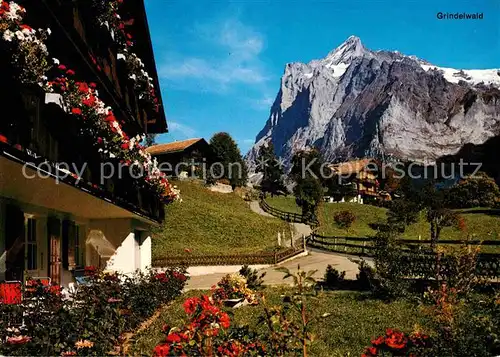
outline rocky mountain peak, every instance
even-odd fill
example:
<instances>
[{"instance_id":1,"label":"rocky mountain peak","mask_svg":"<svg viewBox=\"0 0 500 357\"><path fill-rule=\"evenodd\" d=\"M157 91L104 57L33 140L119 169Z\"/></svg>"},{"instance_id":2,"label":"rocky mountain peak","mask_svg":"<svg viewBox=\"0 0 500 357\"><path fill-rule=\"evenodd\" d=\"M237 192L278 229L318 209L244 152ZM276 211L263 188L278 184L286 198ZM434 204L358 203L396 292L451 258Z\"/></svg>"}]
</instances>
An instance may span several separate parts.
<instances>
[{"instance_id":1,"label":"rocky mountain peak","mask_svg":"<svg viewBox=\"0 0 500 357\"><path fill-rule=\"evenodd\" d=\"M365 47L357 36L351 36L324 58L306 63L291 63L286 65L278 93L265 126L257 136L255 145L247 155L248 162L251 168L261 145L272 142L277 154L287 162L299 150L315 147L319 149L327 160L336 161L368 156L379 156L424 161L431 161L441 156L456 153L465 143L480 144L500 133L500 69L457 69L435 66L414 56L407 56L397 51L371 50Z\"/></svg>"},{"instance_id":2,"label":"rocky mountain peak","mask_svg":"<svg viewBox=\"0 0 500 357\"><path fill-rule=\"evenodd\" d=\"M325 64L333 65L337 65L341 63L347 64L351 62L355 58L362 57L370 53L364 46L361 41L359 37L355 36L351 36L339 46L328 54L324 60Z\"/></svg>"}]
</instances>

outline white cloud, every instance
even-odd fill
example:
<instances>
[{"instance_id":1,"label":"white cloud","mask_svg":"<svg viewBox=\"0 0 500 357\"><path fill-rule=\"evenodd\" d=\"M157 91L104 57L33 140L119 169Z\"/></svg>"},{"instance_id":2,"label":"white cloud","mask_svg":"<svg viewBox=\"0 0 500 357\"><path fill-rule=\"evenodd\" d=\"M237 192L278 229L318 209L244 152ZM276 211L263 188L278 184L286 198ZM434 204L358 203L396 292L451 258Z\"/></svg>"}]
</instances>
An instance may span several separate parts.
<instances>
[{"instance_id":1,"label":"white cloud","mask_svg":"<svg viewBox=\"0 0 500 357\"><path fill-rule=\"evenodd\" d=\"M168 121L168 125L170 133L178 133L187 138L191 138L196 135L197 131L193 128L189 126L173 121Z\"/></svg>"},{"instance_id":2,"label":"white cloud","mask_svg":"<svg viewBox=\"0 0 500 357\"><path fill-rule=\"evenodd\" d=\"M206 53L206 56L187 56L180 54L170 53L164 63L160 67L159 73L162 79L176 82L192 80L197 90L209 89L215 91L224 90L234 84L246 84L257 85L267 81L268 77L265 73L264 65L259 57L264 47L264 38L260 33L236 19L231 18L224 21L201 25L194 25L192 33L201 49L199 53Z\"/></svg>"},{"instance_id":3,"label":"white cloud","mask_svg":"<svg viewBox=\"0 0 500 357\"><path fill-rule=\"evenodd\" d=\"M252 99L252 107L258 110L270 110L270 109L274 102L275 98L270 96L265 96L259 99Z\"/></svg>"}]
</instances>

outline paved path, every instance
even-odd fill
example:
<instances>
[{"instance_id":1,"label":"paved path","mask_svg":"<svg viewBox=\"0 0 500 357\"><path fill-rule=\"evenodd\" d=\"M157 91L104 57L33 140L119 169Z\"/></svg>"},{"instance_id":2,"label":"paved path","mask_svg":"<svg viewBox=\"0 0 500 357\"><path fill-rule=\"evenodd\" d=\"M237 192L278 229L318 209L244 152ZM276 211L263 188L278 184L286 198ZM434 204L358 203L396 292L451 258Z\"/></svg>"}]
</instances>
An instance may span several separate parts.
<instances>
[{"instance_id":1,"label":"paved path","mask_svg":"<svg viewBox=\"0 0 500 357\"><path fill-rule=\"evenodd\" d=\"M291 223L294 232L293 237L294 242L299 238L306 237L310 235L312 231L309 225L301 223ZM268 217L275 217L268 213L263 210L260 206L258 201L251 201L250 206L251 210L256 213ZM283 244L287 247L290 247L290 242L286 239Z\"/></svg>"},{"instance_id":2,"label":"paved path","mask_svg":"<svg viewBox=\"0 0 500 357\"><path fill-rule=\"evenodd\" d=\"M346 279L355 279L358 272L358 266L356 262L360 260L360 258L313 249L309 249L309 255L290 260L278 265L288 268L292 270L296 270L298 265L304 270L308 271L313 270L317 270L314 276L317 279L322 279L327 266L331 265L338 270L346 272ZM226 273L212 273L207 275L192 276L188 282L186 289L209 289L219 281ZM283 273L276 272L276 265L259 270L266 273L264 280L264 284L269 285L290 284L292 279L283 280ZM300 223L293 223L294 231L294 239L304 236L308 236L311 232L311 228L308 225ZM262 210L258 201L251 201L250 206L251 210L260 215L271 217L273 216ZM365 259L370 263L370 259Z\"/></svg>"},{"instance_id":3,"label":"paved path","mask_svg":"<svg viewBox=\"0 0 500 357\"><path fill-rule=\"evenodd\" d=\"M279 265L288 268L292 270L296 270L298 265L304 270L318 270L314 276L317 279L322 279L327 266L330 264L340 271L346 271L346 279L355 279L358 272L358 267L355 261L359 261L360 258L341 255L312 249L309 255L291 260ZM209 275L194 276L189 279L186 289L209 289L219 281L227 273L214 273ZM262 269L259 272L267 272L263 283L267 285L290 284L292 279L283 280L283 273L275 271L276 266ZM369 262L371 260L365 259Z\"/></svg>"}]
</instances>

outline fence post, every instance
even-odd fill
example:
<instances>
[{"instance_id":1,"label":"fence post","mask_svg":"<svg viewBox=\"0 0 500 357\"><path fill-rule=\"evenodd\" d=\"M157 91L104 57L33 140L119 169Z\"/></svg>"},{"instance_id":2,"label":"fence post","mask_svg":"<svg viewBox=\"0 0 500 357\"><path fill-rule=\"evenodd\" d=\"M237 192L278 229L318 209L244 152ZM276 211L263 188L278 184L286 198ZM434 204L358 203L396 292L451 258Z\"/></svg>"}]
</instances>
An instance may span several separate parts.
<instances>
[{"instance_id":1,"label":"fence post","mask_svg":"<svg viewBox=\"0 0 500 357\"><path fill-rule=\"evenodd\" d=\"M277 252L274 252L274 263L276 266L277 262Z\"/></svg>"},{"instance_id":2,"label":"fence post","mask_svg":"<svg viewBox=\"0 0 500 357\"><path fill-rule=\"evenodd\" d=\"M306 252L307 250L306 242L306 238L304 234L303 237L303 251Z\"/></svg>"},{"instance_id":3,"label":"fence post","mask_svg":"<svg viewBox=\"0 0 500 357\"><path fill-rule=\"evenodd\" d=\"M337 239L335 236L334 241L334 250L337 250Z\"/></svg>"}]
</instances>

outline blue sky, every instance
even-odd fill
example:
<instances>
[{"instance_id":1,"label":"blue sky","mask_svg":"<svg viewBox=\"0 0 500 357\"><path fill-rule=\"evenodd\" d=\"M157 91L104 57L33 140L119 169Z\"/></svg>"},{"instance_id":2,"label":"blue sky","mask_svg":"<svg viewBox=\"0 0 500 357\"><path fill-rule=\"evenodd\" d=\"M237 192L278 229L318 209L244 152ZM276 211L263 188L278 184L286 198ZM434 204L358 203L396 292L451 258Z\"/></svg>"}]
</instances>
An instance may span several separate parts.
<instances>
[{"instance_id":1,"label":"blue sky","mask_svg":"<svg viewBox=\"0 0 500 357\"><path fill-rule=\"evenodd\" d=\"M414 0L396 1L382 0L302 1L268 0L225 1L145 0L170 133L159 136L158 142L167 142L194 137L210 138L215 132L228 131L238 143L243 154L250 148L256 136L269 116L270 107L279 89L280 79L287 62L305 62L324 57L351 35L359 36L363 44L370 49L398 50L403 53L420 57L436 65L458 68L500 68L500 1L496 0L433 0ZM435 15L439 12L484 12L484 20L438 20Z\"/></svg>"}]
</instances>

